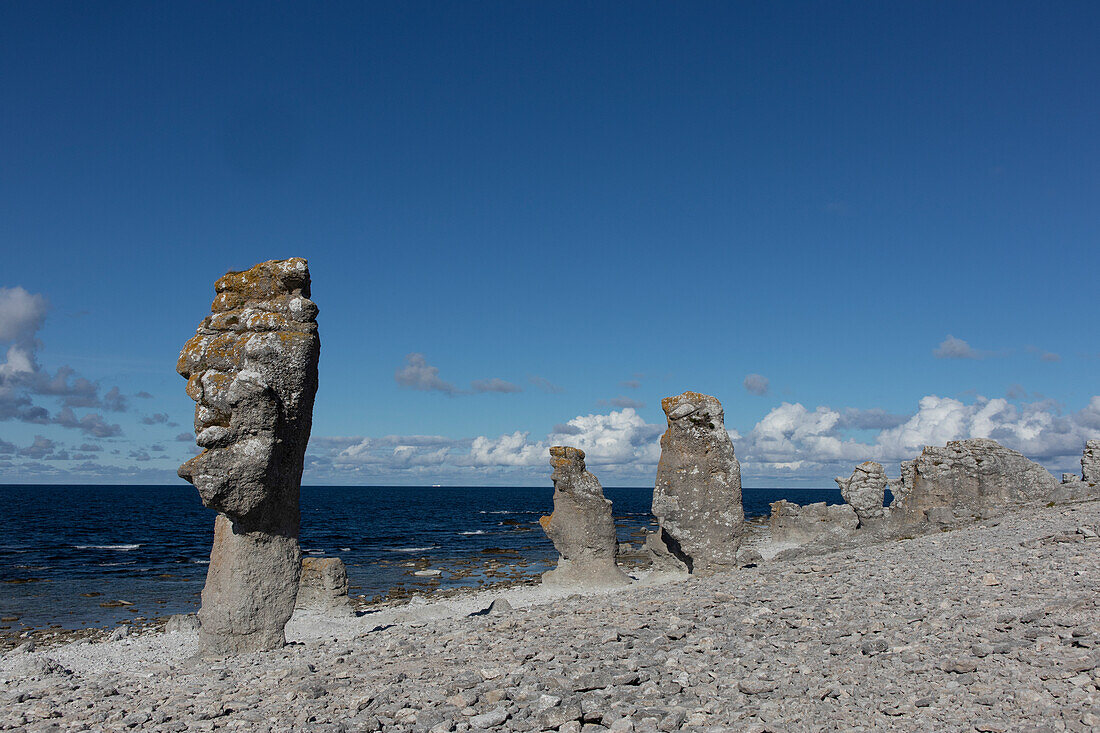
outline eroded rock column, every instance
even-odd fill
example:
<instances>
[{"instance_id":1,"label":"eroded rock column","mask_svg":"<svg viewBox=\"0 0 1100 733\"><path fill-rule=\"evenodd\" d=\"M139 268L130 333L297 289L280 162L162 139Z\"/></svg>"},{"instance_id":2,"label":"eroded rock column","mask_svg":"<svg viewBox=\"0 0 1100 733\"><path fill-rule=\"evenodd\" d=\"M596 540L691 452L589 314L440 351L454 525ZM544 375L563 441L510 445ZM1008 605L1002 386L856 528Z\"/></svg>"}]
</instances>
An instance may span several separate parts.
<instances>
[{"instance_id":1,"label":"eroded rock column","mask_svg":"<svg viewBox=\"0 0 1100 733\"><path fill-rule=\"evenodd\" d=\"M744 517L741 499L740 467L734 453L734 446L724 426L724 413L720 402L714 397L692 391L662 400L662 407L667 417L668 428L661 438L661 456L658 466L652 508L660 527L658 540L691 573L708 573L735 566Z\"/></svg>"},{"instance_id":2,"label":"eroded rock column","mask_svg":"<svg viewBox=\"0 0 1100 733\"><path fill-rule=\"evenodd\" d=\"M187 394L196 401L195 420L196 443L205 450L181 466L178 474L196 487L205 506L216 510L214 544L201 606L200 655L217 656L277 648L285 644L284 628L295 607L301 560L299 545L299 492L305 452L311 428L319 352L315 305L310 299L310 280L306 260L296 258L259 264L244 272L230 272L217 281L211 315L205 318L180 354L177 371L188 380Z\"/></svg>"},{"instance_id":3,"label":"eroded rock column","mask_svg":"<svg viewBox=\"0 0 1100 733\"><path fill-rule=\"evenodd\" d=\"M540 523L560 555L556 569L543 573L543 583L578 587L620 585L628 584L631 580L617 567L616 558L618 545L612 513L612 502L604 497L601 485L594 475L586 470L584 451L573 447L554 446L550 448L554 497L554 509L552 514L541 518Z\"/></svg>"},{"instance_id":4,"label":"eroded rock column","mask_svg":"<svg viewBox=\"0 0 1100 733\"><path fill-rule=\"evenodd\" d=\"M861 526L873 525L880 522L885 515L884 498L888 480L883 466L877 462L867 461L856 466L851 476L846 479L839 477L835 478L845 501L855 511Z\"/></svg>"},{"instance_id":5,"label":"eroded rock column","mask_svg":"<svg viewBox=\"0 0 1100 733\"><path fill-rule=\"evenodd\" d=\"M352 615L354 611L348 594L349 584L346 566L340 558L330 557L304 557L302 560L301 573L295 608L300 610L316 612L331 615Z\"/></svg>"},{"instance_id":6,"label":"eroded rock column","mask_svg":"<svg viewBox=\"0 0 1100 733\"><path fill-rule=\"evenodd\" d=\"M1088 439L1081 461L1082 469L1082 480L1086 483L1092 485L1100 485L1100 439Z\"/></svg>"}]
</instances>

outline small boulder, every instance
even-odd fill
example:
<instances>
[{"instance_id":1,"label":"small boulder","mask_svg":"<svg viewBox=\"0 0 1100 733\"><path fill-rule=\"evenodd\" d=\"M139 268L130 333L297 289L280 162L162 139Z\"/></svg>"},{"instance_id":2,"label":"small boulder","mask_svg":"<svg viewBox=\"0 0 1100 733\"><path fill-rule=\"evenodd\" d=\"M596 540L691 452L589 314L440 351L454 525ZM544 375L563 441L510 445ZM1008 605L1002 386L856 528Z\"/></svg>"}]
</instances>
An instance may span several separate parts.
<instances>
[{"instance_id":1,"label":"small boulder","mask_svg":"<svg viewBox=\"0 0 1100 733\"><path fill-rule=\"evenodd\" d=\"M330 557L304 557L302 561L301 573L295 609L338 615L349 615L354 613L348 593L348 578L345 564L340 558Z\"/></svg>"},{"instance_id":2,"label":"small boulder","mask_svg":"<svg viewBox=\"0 0 1100 733\"><path fill-rule=\"evenodd\" d=\"M194 614L178 614L170 617L165 627L166 633L182 633L197 632L201 625L198 616Z\"/></svg>"}]
</instances>

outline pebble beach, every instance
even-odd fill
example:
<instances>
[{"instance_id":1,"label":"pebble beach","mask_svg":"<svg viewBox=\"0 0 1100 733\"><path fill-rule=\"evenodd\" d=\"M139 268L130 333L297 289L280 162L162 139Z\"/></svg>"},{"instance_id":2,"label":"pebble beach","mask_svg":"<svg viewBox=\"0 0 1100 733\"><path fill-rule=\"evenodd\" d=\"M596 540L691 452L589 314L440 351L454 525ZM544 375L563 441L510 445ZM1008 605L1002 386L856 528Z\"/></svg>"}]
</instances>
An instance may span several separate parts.
<instances>
[{"instance_id":1,"label":"pebble beach","mask_svg":"<svg viewBox=\"0 0 1100 733\"><path fill-rule=\"evenodd\" d=\"M144 630L110 641L80 641L48 649L17 649L0 658L0 728L34 731L211 730L286 731L434 731L498 730L619 731L1088 731L1100 729L1100 564L1097 556L1100 501L1021 509L955 530L857 546L701 577L635 570L638 581L623 590L581 594L535 586L476 592L436 600L420 595L403 605L339 618L297 613L287 628L288 646L219 662L196 661L196 633Z\"/></svg>"}]
</instances>

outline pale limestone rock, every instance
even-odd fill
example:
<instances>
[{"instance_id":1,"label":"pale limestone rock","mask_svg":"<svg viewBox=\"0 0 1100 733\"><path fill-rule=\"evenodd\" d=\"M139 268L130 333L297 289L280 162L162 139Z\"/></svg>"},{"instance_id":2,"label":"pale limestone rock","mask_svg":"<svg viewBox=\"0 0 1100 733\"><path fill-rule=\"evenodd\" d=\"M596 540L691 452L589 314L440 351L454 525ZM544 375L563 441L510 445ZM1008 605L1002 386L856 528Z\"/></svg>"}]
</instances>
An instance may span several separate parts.
<instances>
[{"instance_id":1,"label":"pale limestone rock","mask_svg":"<svg viewBox=\"0 0 1100 733\"><path fill-rule=\"evenodd\" d=\"M572 447L555 446L550 448L554 494L554 509L552 515L540 518L540 523L560 555L556 568L543 574L542 579L544 584L576 587L619 585L627 584L631 580L617 567L616 558L618 544L611 509L613 504L604 497L600 483L584 466L585 451Z\"/></svg>"},{"instance_id":2,"label":"pale limestone rock","mask_svg":"<svg viewBox=\"0 0 1100 733\"><path fill-rule=\"evenodd\" d=\"M845 479L838 477L834 480L839 485L844 500L853 508L862 525L875 522L884 516L884 496L888 480L882 465L872 461L867 461L855 467L851 477Z\"/></svg>"},{"instance_id":3,"label":"pale limestone rock","mask_svg":"<svg viewBox=\"0 0 1100 733\"><path fill-rule=\"evenodd\" d=\"M720 402L714 397L692 391L662 400L662 407L667 417L668 427L661 439L661 456L658 466L652 508L660 528L658 540L690 573L709 574L719 570L736 567L744 517L741 501L740 467L734 453L734 447L724 426L724 413Z\"/></svg>"},{"instance_id":4,"label":"pale limestone rock","mask_svg":"<svg viewBox=\"0 0 1100 733\"><path fill-rule=\"evenodd\" d=\"M1082 469L1082 480L1091 485L1100 485L1100 439L1088 439L1081 461Z\"/></svg>"},{"instance_id":5,"label":"pale limestone rock","mask_svg":"<svg viewBox=\"0 0 1100 733\"><path fill-rule=\"evenodd\" d=\"M188 380L187 392L196 402L195 420L196 442L206 450L180 467L179 475L195 485L205 505L218 511L211 560L199 615L200 655L216 656L276 648L285 643L284 626L292 613L298 588L301 555L298 543L300 479L312 420L319 351L315 306L310 299L310 278L305 259L263 262L244 272L231 272L218 280L212 311L180 354L177 371Z\"/></svg>"},{"instance_id":6,"label":"pale limestone rock","mask_svg":"<svg viewBox=\"0 0 1100 733\"><path fill-rule=\"evenodd\" d=\"M903 524L918 524L928 520L927 511L939 507L947 507L956 515L988 516L1014 504L1048 501L1057 487L1054 477L1040 465L990 439L977 438L950 442L944 447L926 446L919 458L901 463L901 475L892 505L891 519Z\"/></svg>"},{"instance_id":7,"label":"pale limestone rock","mask_svg":"<svg viewBox=\"0 0 1100 733\"><path fill-rule=\"evenodd\" d=\"M770 504L769 530L773 541L782 545L802 545L812 543L824 545L838 542L849 537L859 526L859 520L853 507L847 504L828 505L824 502L800 505L785 500L781 500Z\"/></svg>"},{"instance_id":8,"label":"pale limestone rock","mask_svg":"<svg viewBox=\"0 0 1100 733\"><path fill-rule=\"evenodd\" d=\"M341 558L329 557L303 557L295 609L318 612L333 615L353 615L353 609L348 593L349 582L346 567Z\"/></svg>"}]
</instances>

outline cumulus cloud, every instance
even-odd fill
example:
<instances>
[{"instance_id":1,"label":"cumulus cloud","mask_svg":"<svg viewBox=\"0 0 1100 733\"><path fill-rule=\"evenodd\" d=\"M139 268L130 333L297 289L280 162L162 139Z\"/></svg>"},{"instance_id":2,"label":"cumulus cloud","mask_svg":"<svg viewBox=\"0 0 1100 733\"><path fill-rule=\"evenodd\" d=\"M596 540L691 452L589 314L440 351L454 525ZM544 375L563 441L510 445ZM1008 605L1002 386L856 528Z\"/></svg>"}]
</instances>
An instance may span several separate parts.
<instances>
[{"instance_id":1,"label":"cumulus cloud","mask_svg":"<svg viewBox=\"0 0 1100 733\"><path fill-rule=\"evenodd\" d=\"M99 438L116 436L122 433L121 427L117 424L109 424L99 413L90 413L77 417L71 408L65 407L60 410L52 422L64 427L78 429L88 435Z\"/></svg>"},{"instance_id":2,"label":"cumulus cloud","mask_svg":"<svg viewBox=\"0 0 1100 733\"><path fill-rule=\"evenodd\" d=\"M99 384L79 375L70 366L59 366L52 375L38 364L37 352L41 345L37 335L45 321L49 306L45 296L30 293L20 287L0 289L0 346L7 344L4 360L0 365L0 421L13 420L37 424L55 424L89 431L94 423L105 423L97 414L77 419L71 408L103 407L113 411L125 411L125 399L115 387L102 400L99 394ZM51 417L48 408L36 403L35 397L57 398L64 409L55 417Z\"/></svg>"},{"instance_id":3,"label":"cumulus cloud","mask_svg":"<svg viewBox=\"0 0 1100 733\"><path fill-rule=\"evenodd\" d=\"M35 435L32 443L28 446L18 450L18 455L36 460L41 460L51 455L54 451L57 445L54 441L40 435Z\"/></svg>"},{"instance_id":4,"label":"cumulus cloud","mask_svg":"<svg viewBox=\"0 0 1100 733\"><path fill-rule=\"evenodd\" d=\"M624 380L619 383L621 387L628 389L637 389L641 387L641 382L635 378L631 380Z\"/></svg>"},{"instance_id":5,"label":"cumulus cloud","mask_svg":"<svg viewBox=\"0 0 1100 733\"><path fill-rule=\"evenodd\" d=\"M13 444L0 439L0 454L12 454L16 452L16 446Z\"/></svg>"},{"instance_id":6,"label":"cumulus cloud","mask_svg":"<svg viewBox=\"0 0 1100 733\"><path fill-rule=\"evenodd\" d=\"M175 436L174 440L180 442L190 442L194 441L195 437L194 433L182 432Z\"/></svg>"},{"instance_id":7,"label":"cumulus cloud","mask_svg":"<svg viewBox=\"0 0 1100 733\"><path fill-rule=\"evenodd\" d=\"M143 390L143 391L136 392L134 396L141 399L152 399L153 395L148 392Z\"/></svg>"},{"instance_id":8,"label":"cumulus cloud","mask_svg":"<svg viewBox=\"0 0 1100 733\"><path fill-rule=\"evenodd\" d=\"M1100 396L1093 397L1085 408L1075 413L1064 414L1050 401L1014 404L1003 398L990 399L979 396L969 403L957 399L930 395L921 398L915 413L898 421L901 416L865 411L853 420L851 411L820 406L811 411L800 404L784 403L770 411L749 433L747 441L738 446L738 452L755 471L764 474L777 471L820 475L830 471L842 472L851 468L851 463L872 460L890 464L916 457L926 445L943 445L952 440L981 437L994 439L1038 461L1055 466L1072 465L1079 457L1085 441L1100 431ZM883 426L870 442L859 442L844 433L847 429L864 425L869 412L872 422Z\"/></svg>"},{"instance_id":9,"label":"cumulus cloud","mask_svg":"<svg viewBox=\"0 0 1100 733\"><path fill-rule=\"evenodd\" d=\"M395 371L395 381L401 386L422 391L438 391L450 395L455 395L459 391L452 383L442 380L439 376L439 368L428 364L424 355L420 353L411 353L406 356L406 364Z\"/></svg>"},{"instance_id":10,"label":"cumulus cloud","mask_svg":"<svg viewBox=\"0 0 1100 733\"><path fill-rule=\"evenodd\" d=\"M949 334L944 341L939 344L933 351L933 355L939 359L966 359L977 360L986 358L993 353L975 349L966 341Z\"/></svg>"},{"instance_id":11,"label":"cumulus cloud","mask_svg":"<svg viewBox=\"0 0 1100 733\"><path fill-rule=\"evenodd\" d=\"M163 424L168 423L169 416L164 413L157 413L141 417L141 423L146 425Z\"/></svg>"},{"instance_id":12,"label":"cumulus cloud","mask_svg":"<svg viewBox=\"0 0 1100 733\"><path fill-rule=\"evenodd\" d=\"M522 388L517 385L502 379L496 378L490 378L492 379L476 380L470 384L474 392L479 393L495 392L500 393L517 393L522 391Z\"/></svg>"},{"instance_id":13,"label":"cumulus cloud","mask_svg":"<svg viewBox=\"0 0 1100 733\"><path fill-rule=\"evenodd\" d=\"M535 375L529 377L528 381L534 386L540 390L547 393L558 394L564 392L564 388L556 384L541 376Z\"/></svg>"},{"instance_id":14,"label":"cumulus cloud","mask_svg":"<svg viewBox=\"0 0 1100 733\"><path fill-rule=\"evenodd\" d=\"M638 475L653 470L659 457L658 438L662 430L661 426L649 425L631 408L604 414L582 415L557 426L542 440L533 439L529 431L515 431L497 436L480 436L464 439L427 435L367 437L321 437L311 441L308 469L316 475L331 478L343 476L382 476L431 481L439 479L481 481L492 475L518 475L545 479L548 474L549 446L567 444L585 449L589 466L615 470L622 474Z\"/></svg>"},{"instance_id":15,"label":"cumulus cloud","mask_svg":"<svg viewBox=\"0 0 1100 733\"><path fill-rule=\"evenodd\" d=\"M743 384L744 388L750 393L756 395L764 395L768 393L769 387L769 379L759 374L753 373L747 375L744 379Z\"/></svg>"}]
</instances>

